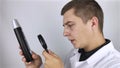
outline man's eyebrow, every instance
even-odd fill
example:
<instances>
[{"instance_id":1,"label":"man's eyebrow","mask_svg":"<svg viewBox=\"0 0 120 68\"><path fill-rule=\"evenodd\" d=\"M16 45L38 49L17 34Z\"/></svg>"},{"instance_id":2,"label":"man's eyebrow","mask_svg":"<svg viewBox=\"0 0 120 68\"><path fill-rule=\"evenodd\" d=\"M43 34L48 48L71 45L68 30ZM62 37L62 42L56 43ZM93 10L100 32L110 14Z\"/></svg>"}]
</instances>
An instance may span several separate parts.
<instances>
[{"instance_id":1,"label":"man's eyebrow","mask_svg":"<svg viewBox=\"0 0 120 68\"><path fill-rule=\"evenodd\" d=\"M70 23L72 22L70 21L69 21L63 24L63 28L64 26L69 24Z\"/></svg>"}]
</instances>

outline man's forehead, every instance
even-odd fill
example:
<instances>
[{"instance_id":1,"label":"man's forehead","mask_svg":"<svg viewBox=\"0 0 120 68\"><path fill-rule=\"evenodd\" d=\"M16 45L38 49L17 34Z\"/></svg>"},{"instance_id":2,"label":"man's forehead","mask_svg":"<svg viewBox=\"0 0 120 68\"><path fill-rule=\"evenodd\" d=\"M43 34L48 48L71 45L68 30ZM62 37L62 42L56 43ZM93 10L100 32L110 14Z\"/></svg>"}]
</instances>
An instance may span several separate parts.
<instances>
[{"instance_id":1,"label":"man's forehead","mask_svg":"<svg viewBox=\"0 0 120 68\"><path fill-rule=\"evenodd\" d=\"M68 10L63 16L63 23L67 23L65 22L72 20L75 15L74 14L73 10L71 9L72 10Z\"/></svg>"},{"instance_id":2,"label":"man's forehead","mask_svg":"<svg viewBox=\"0 0 120 68\"><path fill-rule=\"evenodd\" d=\"M70 15L74 15L74 11L76 11L72 8L73 9L69 9L69 10L65 12L63 16L66 17Z\"/></svg>"}]
</instances>

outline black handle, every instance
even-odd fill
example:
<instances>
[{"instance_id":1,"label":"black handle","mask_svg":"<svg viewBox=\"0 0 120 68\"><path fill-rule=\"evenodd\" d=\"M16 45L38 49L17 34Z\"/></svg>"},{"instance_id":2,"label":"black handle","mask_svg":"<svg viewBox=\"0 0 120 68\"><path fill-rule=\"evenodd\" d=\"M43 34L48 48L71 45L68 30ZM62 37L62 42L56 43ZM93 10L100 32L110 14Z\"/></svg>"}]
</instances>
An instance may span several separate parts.
<instances>
[{"instance_id":1,"label":"black handle","mask_svg":"<svg viewBox=\"0 0 120 68\"><path fill-rule=\"evenodd\" d=\"M29 62L33 60L30 50L30 49L25 38L21 28L19 27L17 28L15 28L14 31L18 41L20 45L21 49L23 52L24 57L26 58L26 62Z\"/></svg>"},{"instance_id":2,"label":"black handle","mask_svg":"<svg viewBox=\"0 0 120 68\"><path fill-rule=\"evenodd\" d=\"M47 45L44 39L41 34L37 36L39 37L38 38L42 46L46 51L46 52L50 53L49 52L47 48Z\"/></svg>"}]
</instances>

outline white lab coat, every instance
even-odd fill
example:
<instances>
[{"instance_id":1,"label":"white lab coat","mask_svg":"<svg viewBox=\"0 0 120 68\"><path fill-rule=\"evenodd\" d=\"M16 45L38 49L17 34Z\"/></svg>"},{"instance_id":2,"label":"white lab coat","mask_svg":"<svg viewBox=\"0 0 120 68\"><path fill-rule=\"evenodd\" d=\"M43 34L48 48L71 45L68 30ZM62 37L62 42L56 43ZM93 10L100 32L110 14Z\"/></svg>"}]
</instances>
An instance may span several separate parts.
<instances>
[{"instance_id":1,"label":"white lab coat","mask_svg":"<svg viewBox=\"0 0 120 68\"><path fill-rule=\"evenodd\" d=\"M78 49L76 49L72 50L66 59L65 64L65 68L120 68L120 54L114 47L112 42L108 43L108 44L104 46L96 52L86 60L84 61L80 61L79 63L79 58L81 54L79 52L78 54Z\"/></svg>"}]
</instances>

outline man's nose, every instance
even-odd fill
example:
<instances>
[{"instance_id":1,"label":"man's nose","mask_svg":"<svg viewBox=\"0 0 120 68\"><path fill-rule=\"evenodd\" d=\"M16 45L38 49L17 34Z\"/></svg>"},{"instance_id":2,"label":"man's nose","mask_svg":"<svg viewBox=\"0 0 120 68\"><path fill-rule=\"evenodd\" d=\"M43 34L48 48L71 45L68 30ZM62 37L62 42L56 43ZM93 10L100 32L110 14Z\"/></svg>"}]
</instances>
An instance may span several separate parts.
<instances>
[{"instance_id":1,"label":"man's nose","mask_svg":"<svg viewBox=\"0 0 120 68\"><path fill-rule=\"evenodd\" d=\"M70 33L71 32L67 29L64 29L63 35L66 36L68 36Z\"/></svg>"}]
</instances>

